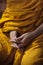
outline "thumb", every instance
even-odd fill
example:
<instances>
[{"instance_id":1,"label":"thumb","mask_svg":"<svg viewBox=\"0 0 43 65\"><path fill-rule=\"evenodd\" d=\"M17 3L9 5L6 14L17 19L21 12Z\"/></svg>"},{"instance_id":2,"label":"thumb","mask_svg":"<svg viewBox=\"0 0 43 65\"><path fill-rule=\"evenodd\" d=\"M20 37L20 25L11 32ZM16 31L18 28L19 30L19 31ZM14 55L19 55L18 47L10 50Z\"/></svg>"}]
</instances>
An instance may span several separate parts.
<instances>
[{"instance_id":1,"label":"thumb","mask_svg":"<svg viewBox=\"0 0 43 65\"><path fill-rule=\"evenodd\" d=\"M23 39L24 37L24 35L19 36L16 40L19 41Z\"/></svg>"},{"instance_id":2,"label":"thumb","mask_svg":"<svg viewBox=\"0 0 43 65\"><path fill-rule=\"evenodd\" d=\"M17 32L15 31L11 31L10 33L10 37L11 39L15 37L17 37Z\"/></svg>"}]
</instances>

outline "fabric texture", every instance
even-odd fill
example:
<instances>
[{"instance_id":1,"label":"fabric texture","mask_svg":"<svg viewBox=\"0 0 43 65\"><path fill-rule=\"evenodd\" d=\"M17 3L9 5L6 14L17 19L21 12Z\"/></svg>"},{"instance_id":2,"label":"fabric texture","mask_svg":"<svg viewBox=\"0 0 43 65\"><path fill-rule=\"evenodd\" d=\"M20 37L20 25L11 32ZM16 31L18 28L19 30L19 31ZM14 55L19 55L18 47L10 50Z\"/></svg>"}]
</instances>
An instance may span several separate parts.
<instances>
[{"instance_id":1,"label":"fabric texture","mask_svg":"<svg viewBox=\"0 0 43 65\"><path fill-rule=\"evenodd\" d=\"M39 65L43 65L43 34L38 37L35 39L33 41L30 45L31 46L26 47L28 48L24 50L26 51L20 51L19 49L17 50L13 49L11 46L12 43L9 41L9 37L5 34L7 33L8 35L8 32L15 30L19 32L21 34L26 33L24 32L29 32L34 30L40 25L41 25L42 22L43 24L43 6L42 8L43 4L43 0L7 0L7 4L6 9L3 14L2 18L0 20L0 57L1 65L2 65L3 62L3 65L10 65L12 64L10 64L13 59L12 65Z\"/></svg>"}]
</instances>

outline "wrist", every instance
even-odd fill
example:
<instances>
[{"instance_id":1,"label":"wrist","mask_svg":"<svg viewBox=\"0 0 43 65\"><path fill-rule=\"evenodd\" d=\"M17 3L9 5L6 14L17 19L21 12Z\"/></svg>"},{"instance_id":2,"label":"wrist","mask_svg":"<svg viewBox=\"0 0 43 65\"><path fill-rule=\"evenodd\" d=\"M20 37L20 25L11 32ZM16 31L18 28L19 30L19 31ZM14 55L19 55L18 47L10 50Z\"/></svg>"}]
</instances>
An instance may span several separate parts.
<instances>
[{"instance_id":1,"label":"wrist","mask_svg":"<svg viewBox=\"0 0 43 65\"><path fill-rule=\"evenodd\" d=\"M36 36L36 35L34 31L31 33L33 40Z\"/></svg>"},{"instance_id":2,"label":"wrist","mask_svg":"<svg viewBox=\"0 0 43 65\"><path fill-rule=\"evenodd\" d=\"M36 37L42 34L43 34L43 24L41 24L37 29L32 32L34 37Z\"/></svg>"}]
</instances>

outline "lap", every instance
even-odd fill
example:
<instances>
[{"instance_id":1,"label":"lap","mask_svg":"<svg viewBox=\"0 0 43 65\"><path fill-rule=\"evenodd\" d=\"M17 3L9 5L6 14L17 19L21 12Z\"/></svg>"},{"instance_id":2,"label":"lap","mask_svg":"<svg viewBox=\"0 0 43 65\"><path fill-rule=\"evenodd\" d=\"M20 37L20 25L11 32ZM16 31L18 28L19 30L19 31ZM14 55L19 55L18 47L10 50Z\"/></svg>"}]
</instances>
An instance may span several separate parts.
<instances>
[{"instance_id":1,"label":"lap","mask_svg":"<svg viewBox=\"0 0 43 65\"><path fill-rule=\"evenodd\" d=\"M12 65L35 65L37 62L37 60L39 64L39 61L40 61L42 60L43 61L43 39L43 35L40 36L33 41L30 45L31 46L27 46L29 47L25 50L25 52L20 51L22 52L19 51L21 50L17 50L15 54L14 64ZM40 64L41 63L42 63L41 61ZM38 65L38 64L37 64L37 65Z\"/></svg>"},{"instance_id":2,"label":"lap","mask_svg":"<svg viewBox=\"0 0 43 65\"><path fill-rule=\"evenodd\" d=\"M43 65L43 39L43 35L40 36L34 40L32 44L31 43L30 47L28 47L24 53L23 57L22 58L21 65L39 65ZM41 63L42 63L42 64L41 64Z\"/></svg>"},{"instance_id":3,"label":"lap","mask_svg":"<svg viewBox=\"0 0 43 65\"><path fill-rule=\"evenodd\" d=\"M1 62L5 61L8 57L9 56L10 56L12 48L10 44L12 43L9 42L9 38L3 33L1 29L0 30L0 62Z\"/></svg>"}]
</instances>

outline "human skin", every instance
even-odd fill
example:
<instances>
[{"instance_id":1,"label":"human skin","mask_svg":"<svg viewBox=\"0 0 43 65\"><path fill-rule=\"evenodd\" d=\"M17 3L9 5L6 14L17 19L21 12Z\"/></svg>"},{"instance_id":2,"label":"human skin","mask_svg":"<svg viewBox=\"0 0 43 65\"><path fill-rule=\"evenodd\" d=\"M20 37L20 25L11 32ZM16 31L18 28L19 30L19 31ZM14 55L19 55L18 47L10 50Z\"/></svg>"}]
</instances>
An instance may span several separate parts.
<instances>
[{"instance_id":1,"label":"human skin","mask_svg":"<svg viewBox=\"0 0 43 65\"><path fill-rule=\"evenodd\" d=\"M23 48L29 45L33 40L34 39L40 35L43 34L43 22L37 29L32 32L29 32L25 33L19 37L18 38L15 33L15 36L12 37L11 42L14 42L12 43L16 42L20 48ZM14 35L14 31L12 31L13 33ZM11 36L12 36L12 35L11 34ZM13 44L13 46L14 46L14 45Z\"/></svg>"}]
</instances>

